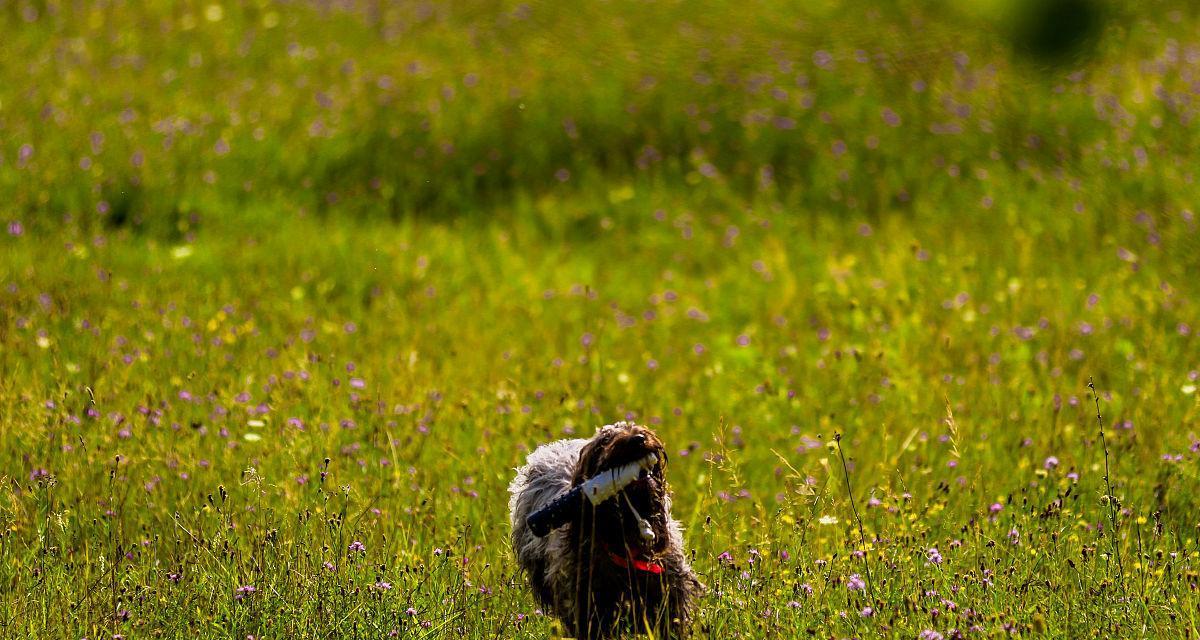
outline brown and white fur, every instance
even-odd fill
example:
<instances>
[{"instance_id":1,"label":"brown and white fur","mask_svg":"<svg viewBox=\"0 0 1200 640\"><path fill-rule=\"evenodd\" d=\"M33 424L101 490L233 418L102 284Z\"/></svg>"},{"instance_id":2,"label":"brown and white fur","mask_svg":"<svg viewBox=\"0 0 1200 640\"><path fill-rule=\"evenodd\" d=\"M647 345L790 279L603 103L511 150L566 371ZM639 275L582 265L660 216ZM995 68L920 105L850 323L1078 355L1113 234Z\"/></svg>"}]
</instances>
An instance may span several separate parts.
<instances>
[{"instance_id":1,"label":"brown and white fur","mask_svg":"<svg viewBox=\"0 0 1200 640\"><path fill-rule=\"evenodd\" d=\"M541 446L531 453L509 487L513 548L540 605L563 622L568 633L580 638L601 638L650 631L657 637L686 635L697 597L704 589L686 559L680 524L671 517L671 498L664 475L667 458L662 441L646 427L620 422L600 428L591 439L562 440ZM579 516L541 539L533 534L525 520L567 490L600 473L646 457L653 453L659 461L619 494L596 506L585 500ZM648 521L655 535L650 540L640 534L638 518Z\"/></svg>"}]
</instances>

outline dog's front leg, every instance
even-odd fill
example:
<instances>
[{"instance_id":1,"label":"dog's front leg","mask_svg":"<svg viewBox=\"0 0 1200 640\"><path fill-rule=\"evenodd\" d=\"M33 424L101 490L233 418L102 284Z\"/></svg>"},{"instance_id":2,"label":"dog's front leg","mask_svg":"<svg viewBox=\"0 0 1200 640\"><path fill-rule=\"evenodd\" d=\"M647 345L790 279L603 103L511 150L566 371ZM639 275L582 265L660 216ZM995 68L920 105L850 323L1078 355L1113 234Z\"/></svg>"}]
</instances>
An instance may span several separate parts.
<instances>
[{"instance_id":1,"label":"dog's front leg","mask_svg":"<svg viewBox=\"0 0 1200 640\"><path fill-rule=\"evenodd\" d=\"M616 637L620 616L618 596L593 583L590 567L583 572L577 588L575 633L578 639L597 640Z\"/></svg>"}]
</instances>

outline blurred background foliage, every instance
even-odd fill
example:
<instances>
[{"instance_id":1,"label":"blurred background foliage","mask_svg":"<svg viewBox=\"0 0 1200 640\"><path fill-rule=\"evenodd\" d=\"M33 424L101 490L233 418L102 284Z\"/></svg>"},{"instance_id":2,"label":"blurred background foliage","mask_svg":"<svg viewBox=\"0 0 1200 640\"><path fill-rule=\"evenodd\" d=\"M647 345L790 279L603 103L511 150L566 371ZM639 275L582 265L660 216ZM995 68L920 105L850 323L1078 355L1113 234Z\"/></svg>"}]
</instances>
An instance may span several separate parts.
<instances>
[{"instance_id":1,"label":"blurred background foliage","mask_svg":"<svg viewBox=\"0 0 1200 640\"><path fill-rule=\"evenodd\" d=\"M35 225L122 228L179 238L205 224L279 221L281 217L339 215L386 218L531 215L553 232L585 235L631 200L642 206L779 204L799 213L909 216L947 220L984 208L1017 206L994 186L1038 183L1045 198L1038 206L1060 212L1103 203L1097 225L1179 197L1194 185L1197 8L1189 3L992 0L976 3L887 0L876 2L494 2L73 2L23 0L0 7L0 188L9 216Z\"/></svg>"}]
</instances>

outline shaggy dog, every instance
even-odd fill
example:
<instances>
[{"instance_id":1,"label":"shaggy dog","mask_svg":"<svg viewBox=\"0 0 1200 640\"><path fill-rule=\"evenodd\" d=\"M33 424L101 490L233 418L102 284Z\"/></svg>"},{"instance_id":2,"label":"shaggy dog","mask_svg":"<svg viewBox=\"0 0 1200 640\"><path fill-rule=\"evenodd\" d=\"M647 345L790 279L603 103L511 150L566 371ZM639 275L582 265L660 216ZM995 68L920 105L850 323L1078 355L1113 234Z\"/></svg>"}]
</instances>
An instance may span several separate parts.
<instances>
[{"instance_id":1,"label":"shaggy dog","mask_svg":"<svg viewBox=\"0 0 1200 640\"><path fill-rule=\"evenodd\" d=\"M667 458L662 441L649 429L624 422L601 427L591 439L562 440L541 446L531 453L509 487L513 548L540 604L563 622L568 633L581 638L604 638L628 632L653 632L657 636L685 636L695 599L704 589L685 558L680 524L671 517L671 500L664 474ZM527 522L566 492L603 473L652 460L621 492L595 505L585 498L573 503L562 527L545 531Z\"/></svg>"}]
</instances>

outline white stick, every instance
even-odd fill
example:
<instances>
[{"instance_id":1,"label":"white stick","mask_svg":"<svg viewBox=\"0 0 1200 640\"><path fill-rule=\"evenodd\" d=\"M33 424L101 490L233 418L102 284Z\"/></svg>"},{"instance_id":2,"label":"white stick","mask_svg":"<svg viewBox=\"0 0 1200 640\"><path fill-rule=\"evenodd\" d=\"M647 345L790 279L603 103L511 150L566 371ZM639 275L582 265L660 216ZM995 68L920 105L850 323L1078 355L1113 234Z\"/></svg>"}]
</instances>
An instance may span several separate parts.
<instances>
[{"instance_id":1,"label":"white stick","mask_svg":"<svg viewBox=\"0 0 1200 640\"><path fill-rule=\"evenodd\" d=\"M601 473L589 479L582 484L583 493L593 505L598 505L616 494L638 478L642 469L652 467L657 461L655 454L650 454L642 459Z\"/></svg>"}]
</instances>

